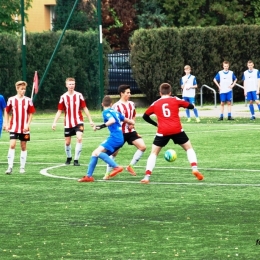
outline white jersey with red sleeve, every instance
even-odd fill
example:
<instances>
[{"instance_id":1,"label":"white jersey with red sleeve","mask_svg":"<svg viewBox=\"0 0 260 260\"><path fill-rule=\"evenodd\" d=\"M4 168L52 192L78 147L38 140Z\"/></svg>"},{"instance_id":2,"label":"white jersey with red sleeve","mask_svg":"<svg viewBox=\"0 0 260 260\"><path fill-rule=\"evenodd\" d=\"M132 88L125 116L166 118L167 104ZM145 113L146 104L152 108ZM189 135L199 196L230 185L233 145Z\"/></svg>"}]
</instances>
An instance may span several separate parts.
<instances>
[{"instance_id":1,"label":"white jersey with red sleeve","mask_svg":"<svg viewBox=\"0 0 260 260\"><path fill-rule=\"evenodd\" d=\"M131 101L121 102L120 100L111 107L115 110L119 112L125 116L125 118L131 119L135 118L136 114L135 105L135 103ZM136 130L133 128L129 129L128 124L123 122L122 125L122 129L123 133L135 132L134 131Z\"/></svg>"},{"instance_id":2,"label":"white jersey with red sleeve","mask_svg":"<svg viewBox=\"0 0 260 260\"><path fill-rule=\"evenodd\" d=\"M162 96L162 97L153 103L145 112L145 114L150 115L155 114L157 118L157 122L158 126L156 135L161 136L165 136L179 133L183 131L179 115L179 108L181 107L186 108L189 106L189 102L183 100L178 98L179 97L166 96Z\"/></svg>"},{"instance_id":3,"label":"white jersey with red sleeve","mask_svg":"<svg viewBox=\"0 0 260 260\"><path fill-rule=\"evenodd\" d=\"M9 130L10 132L19 133L24 133L24 130L23 132L25 126L28 122L29 114L35 113L35 109L31 99L29 97L25 97L19 98L16 96L14 96L9 98L7 103L6 110L7 113L12 113L12 116L10 122Z\"/></svg>"},{"instance_id":4,"label":"white jersey with red sleeve","mask_svg":"<svg viewBox=\"0 0 260 260\"><path fill-rule=\"evenodd\" d=\"M82 94L76 91L73 91L75 92L71 95L67 92L63 94L60 98L60 100L58 106L58 110L60 110L64 111L65 115L64 124L64 128L71 128L83 123L83 116L81 111L86 105L85 101Z\"/></svg>"}]
</instances>

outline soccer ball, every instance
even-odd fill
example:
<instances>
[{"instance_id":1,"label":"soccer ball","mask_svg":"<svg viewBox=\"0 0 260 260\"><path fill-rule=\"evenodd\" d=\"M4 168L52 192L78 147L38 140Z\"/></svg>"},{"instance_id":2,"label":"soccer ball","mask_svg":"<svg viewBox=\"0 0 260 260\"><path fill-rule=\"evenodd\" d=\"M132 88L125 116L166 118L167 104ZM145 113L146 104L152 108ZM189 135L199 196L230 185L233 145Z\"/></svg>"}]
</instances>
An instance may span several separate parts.
<instances>
[{"instance_id":1,"label":"soccer ball","mask_svg":"<svg viewBox=\"0 0 260 260\"><path fill-rule=\"evenodd\" d=\"M165 160L169 162L172 162L176 160L177 158L177 154L173 149L169 149L165 152L164 156Z\"/></svg>"}]
</instances>

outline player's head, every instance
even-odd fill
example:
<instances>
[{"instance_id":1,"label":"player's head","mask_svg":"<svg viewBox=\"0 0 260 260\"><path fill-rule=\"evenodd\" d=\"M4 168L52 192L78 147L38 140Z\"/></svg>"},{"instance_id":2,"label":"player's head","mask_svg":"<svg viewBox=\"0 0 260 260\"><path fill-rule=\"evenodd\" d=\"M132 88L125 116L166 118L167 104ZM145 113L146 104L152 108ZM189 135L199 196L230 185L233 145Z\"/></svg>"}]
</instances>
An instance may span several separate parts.
<instances>
[{"instance_id":1,"label":"player's head","mask_svg":"<svg viewBox=\"0 0 260 260\"><path fill-rule=\"evenodd\" d=\"M191 72L191 66L187 65L185 65L184 68L184 72L188 74Z\"/></svg>"},{"instance_id":2,"label":"player's head","mask_svg":"<svg viewBox=\"0 0 260 260\"><path fill-rule=\"evenodd\" d=\"M252 60L250 60L247 62L247 66L249 70L252 70L254 68L254 64Z\"/></svg>"},{"instance_id":3,"label":"player's head","mask_svg":"<svg viewBox=\"0 0 260 260\"><path fill-rule=\"evenodd\" d=\"M66 86L68 89L69 90L74 90L75 86L75 79L71 77L67 77L69 78L66 78L65 82Z\"/></svg>"},{"instance_id":4,"label":"player's head","mask_svg":"<svg viewBox=\"0 0 260 260\"><path fill-rule=\"evenodd\" d=\"M108 95L104 96L104 97L102 101L102 106L104 107L108 107L112 106L112 100L110 96Z\"/></svg>"},{"instance_id":5,"label":"player's head","mask_svg":"<svg viewBox=\"0 0 260 260\"><path fill-rule=\"evenodd\" d=\"M128 100L130 98L131 94L130 86L128 85L120 85L118 88L118 92L121 98L125 99L123 100Z\"/></svg>"},{"instance_id":6,"label":"player's head","mask_svg":"<svg viewBox=\"0 0 260 260\"><path fill-rule=\"evenodd\" d=\"M229 69L230 63L229 62L225 60L224 62L223 60L223 64L221 65L223 65L223 69L227 71Z\"/></svg>"},{"instance_id":7,"label":"player's head","mask_svg":"<svg viewBox=\"0 0 260 260\"><path fill-rule=\"evenodd\" d=\"M25 92L26 91L27 83L24 81L19 81L15 83L16 88L17 92L24 91Z\"/></svg>"},{"instance_id":8,"label":"player's head","mask_svg":"<svg viewBox=\"0 0 260 260\"><path fill-rule=\"evenodd\" d=\"M171 95L172 88L170 84L166 83L162 83L159 88L160 94L163 95Z\"/></svg>"}]
</instances>

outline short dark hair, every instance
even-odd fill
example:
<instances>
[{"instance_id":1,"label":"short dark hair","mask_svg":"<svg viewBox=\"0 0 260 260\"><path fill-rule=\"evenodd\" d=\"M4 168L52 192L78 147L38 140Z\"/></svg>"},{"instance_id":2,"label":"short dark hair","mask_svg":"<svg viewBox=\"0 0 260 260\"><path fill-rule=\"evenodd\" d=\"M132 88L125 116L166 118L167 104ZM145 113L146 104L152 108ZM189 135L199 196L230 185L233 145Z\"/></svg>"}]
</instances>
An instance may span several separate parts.
<instances>
[{"instance_id":1,"label":"short dark hair","mask_svg":"<svg viewBox=\"0 0 260 260\"><path fill-rule=\"evenodd\" d=\"M104 97L102 102L103 106L108 107L111 105L112 101L111 97L108 95L104 96Z\"/></svg>"},{"instance_id":2,"label":"short dark hair","mask_svg":"<svg viewBox=\"0 0 260 260\"><path fill-rule=\"evenodd\" d=\"M172 89L171 85L168 83L162 83L159 88L159 90L162 95L166 95L171 93Z\"/></svg>"},{"instance_id":3,"label":"short dark hair","mask_svg":"<svg viewBox=\"0 0 260 260\"><path fill-rule=\"evenodd\" d=\"M130 85L122 84L124 85L120 85L118 88L118 92L119 94L124 93L126 89L130 89Z\"/></svg>"}]
</instances>

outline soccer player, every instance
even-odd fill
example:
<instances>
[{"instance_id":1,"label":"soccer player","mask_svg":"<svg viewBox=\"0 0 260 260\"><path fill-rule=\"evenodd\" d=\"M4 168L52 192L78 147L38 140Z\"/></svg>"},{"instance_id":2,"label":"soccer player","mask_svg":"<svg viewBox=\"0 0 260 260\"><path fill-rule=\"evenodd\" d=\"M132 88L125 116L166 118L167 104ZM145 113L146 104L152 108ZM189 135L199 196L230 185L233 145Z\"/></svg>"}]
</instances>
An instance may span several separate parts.
<instances>
[{"instance_id":1,"label":"soccer player","mask_svg":"<svg viewBox=\"0 0 260 260\"><path fill-rule=\"evenodd\" d=\"M243 74L242 78L244 87L244 94L247 99L248 102L249 100L249 108L251 113L251 117L250 120L255 120L255 113L253 103L254 101L257 105L260 112L260 108L259 99L257 96L259 94L260 86L260 74L259 70L255 69L254 68L254 64L252 60L249 60L247 63L248 70L246 70Z\"/></svg>"},{"instance_id":2,"label":"soccer player","mask_svg":"<svg viewBox=\"0 0 260 260\"><path fill-rule=\"evenodd\" d=\"M139 161L146 149L146 146L143 139L142 138L136 131L134 127L134 125L130 125L126 123L122 123L122 129L124 137L124 143L126 142L130 145L134 145L137 149L130 163L126 168L126 169L131 175L136 176L136 173L133 166ZM124 115L126 118L135 120L136 114L135 106L134 102L133 102L129 100L131 95L130 86L128 85L120 85L118 88L118 92L120 95L120 100L113 105L112 108ZM104 180L111 170L111 169L108 164L106 174L104 177ZM117 154L119 150L117 152L110 156L113 160Z\"/></svg>"},{"instance_id":3,"label":"soccer player","mask_svg":"<svg viewBox=\"0 0 260 260\"><path fill-rule=\"evenodd\" d=\"M1 137L3 125L3 120L4 110L6 106L6 103L4 98L1 94L0 97L0 139Z\"/></svg>"},{"instance_id":4,"label":"soccer player","mask_svg":"<svg viewBox=\"0 0 260 260\"><path fill-rule=\"evenodd\" d=\"M59 102L58 106L58 110L56 114L52 125L52 129L55 130L56 128L56 123L64 110L65 114L64 126L65 146L65 150L67 157L65 164L68 165L70 164L72 159L71 144L71 137L76 135L77 141L75 149L74 166L80 166L79 161L80 154L82 149L82 141L84 129L83 116L81 110L83 110L88 118L91 127L95 126L94 125L82 94L76 91L75 90L75 78L67 78L65 82L68 91L61 96Z\"/></svg>"},{"instance_id":5,"label":"soccer player","mask_svg":"<svg viewBox=\"0 0 260 260\"><path fill-rule=\"evenodd\" d=\"M150 180L150 177L155 166L157 157L164 146L171 140L176 144L178 144L186 151L188 160L192 168L192 172L198 180L203 180L203 176L198 170L196 153L195 152L188 137L182 128L179 115L179 108L182 107L188 109L194 109L194 105L186 101L180 99L176 97L171 97L171 85L167 83L162 83L159 88L161 98L154 102L145 112L142 118L147 122L157 127L157 132L153 142L152 149L147 161L145 176L141 181L141 183L148 184ZM157 119L157 123L149 117L153 114L156 115Z\"/></svg>"},{"instance_id":6,"label":"soccer player","mask_svg":"<svg viewBox=\"0 0 260 260\"><path fill-rule=\"evenodd\" d=\"M189 65L185 65L184 68L185 75L181 78L180 82L182 90L182 96L183 100L187 101L190 103L195 104L195 91L197 87L197 83L196 78L195 76L191 74L191 68ZM194 107L193 111L196 118L196 122L200 122L200 119L198 115L198 111L196 107ZM186 109L187 121L187 122L191 122L190 113L190 109Z\"/></svg>"},{"instance_id":7,"label":"soccer player","mask_svg":"<svg viewBox=\"0 0 260 260\"><path fill-rule=\"evenodd\" d=\"M19 139L21 148L20 159L20 173L25 173L25 167L27 156L27 151L26 146L28 141L30 141L30 124L32 120L33 113L35 112L35 109L31 99L25 95L27 84L25 81L19 81L15 83L17 94L14 96L9 98L5 110L5 116L4 129L10 133L10 145L8 153L8 168L5 173L10 175L12 172L14 162L15 154L16 140ZM9 116L12 113L11 121Z\"/></svg>"},{"instance_id":8,"label":"soccer player","mask_svg":"<svg viewBox=\"0 0 260 260\"><path fill-rule=\"evenodd\" d=\"M224 107L225 103L227 104L228 116L228 120L234 120L231 115L231 110L232 92L232 88L235 86L237 79L233 71L229 70L230 63L228 61L224 61L223 64L223 70L218 72L213 80L213 81L217 86L219 90L221 103L220 104L220 111L221 109L220 116L218 120L219 121L223 121L224 113Z\"/></svg>"},{"instance_id":9,"label":"soccer player","mask_svg":"<svg viewBox=\"0 0 260 260\"><path fill-rule=\"evenodd\" d=\"M124 143L124 139L121 124L123 122L134 125L134 120L126 118L120 113L111 108L112 104L112 100L110 96L105 96L102 101L102 105L104 109L102 115L104 120L104 124L95 127L95 130L99 130L103 128L107 127L110 132L110 136L95 149L92 154L87 171L86 175L77 181L82 182L94 182L93 174L97 163L99 158L106 162L109 166L113 168L113 170L110 174L106 176L106 180L107 180L115 176L119 173L123 171L123 167L117 165L114 160L108 156L112 154L120 148Z\"/></svg>"}]
</instances>

